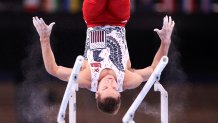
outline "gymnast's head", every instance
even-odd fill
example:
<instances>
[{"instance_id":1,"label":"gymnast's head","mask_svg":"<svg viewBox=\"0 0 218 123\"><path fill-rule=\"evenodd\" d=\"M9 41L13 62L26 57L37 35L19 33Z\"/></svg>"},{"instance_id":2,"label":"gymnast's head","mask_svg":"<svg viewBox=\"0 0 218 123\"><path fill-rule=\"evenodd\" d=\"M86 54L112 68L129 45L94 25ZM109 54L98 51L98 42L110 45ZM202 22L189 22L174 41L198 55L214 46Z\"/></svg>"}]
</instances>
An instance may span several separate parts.
<instances>
[{"instance_id":1,"label":"gymnast's head","mask_svg":"<svg viewBox=\"0 0 218 123\"><path fill-rule=\"evenodd\" d=\"M119 109L121 104L120 93L118 91L118 85L116 79L111 75L105 75L99 82L98 89L96 93L96 98L97 106L99 110L105 113L114 115L117 114L117 113Z\"/></svg>"}]
</instances>

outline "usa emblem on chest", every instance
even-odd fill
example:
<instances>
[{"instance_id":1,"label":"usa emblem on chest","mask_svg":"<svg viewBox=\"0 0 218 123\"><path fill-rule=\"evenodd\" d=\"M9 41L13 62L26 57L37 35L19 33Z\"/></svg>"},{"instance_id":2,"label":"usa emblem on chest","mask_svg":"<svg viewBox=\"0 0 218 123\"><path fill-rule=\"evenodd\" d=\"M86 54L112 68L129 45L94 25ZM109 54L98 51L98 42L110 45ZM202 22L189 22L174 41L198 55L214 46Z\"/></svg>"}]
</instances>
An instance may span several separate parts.
<instances>
[{"instance_id":1,"label":"usa emblem on chest","mask_svg":"<svg viewBox=\"0 0 218 123\"><path fill-rule=\"evenodd\" d=\"M92 32L91 30L89 34L90 40L90 49L94 50L95 49L101 49L106 48L106 32L103 30L92 30Z\"/></svg>"}]
</instances>

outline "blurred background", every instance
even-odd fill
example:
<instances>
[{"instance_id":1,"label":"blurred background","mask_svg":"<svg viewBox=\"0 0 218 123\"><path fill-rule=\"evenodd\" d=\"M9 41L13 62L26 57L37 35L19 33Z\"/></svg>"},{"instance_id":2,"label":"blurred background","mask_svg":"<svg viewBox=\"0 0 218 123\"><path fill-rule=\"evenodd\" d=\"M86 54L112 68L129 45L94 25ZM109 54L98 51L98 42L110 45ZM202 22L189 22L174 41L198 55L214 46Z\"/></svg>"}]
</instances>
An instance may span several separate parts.
<instances>
[{"instance_id":1,"label":"blurred background","mask_svg":"<svg viewBox=\"0 0 218 123\"><path fill-rule=\"evenodd\" d=\"M131 17L126 27L127 41L133 68L143 68L150 65L159 46L160 42L158 35L152 29L162 27L162 20L165 15L170 15L176 23L172 37L172 43L169 53L169 63L163 72L160 81L169 93L169 123L218 123L218 62L217 58L218 48L218 41L217 37L218 31L218 0L131 0ZM0 123L55 123L60 105L67 83L59 80L49 75L45 70L43 65L38 35L32 23L32 16L42 17L47 24L55 22L51 37L51 44L58 64L67 67L72 67L76 56L83 54L84 50L86 34L86 26L81 13L83 0L1 0L0 3L0 98ZM94 94L84 89L79 90L77 98L77 123L120 123L123 116L142 88L144 84L133 90L128 90L122 93L122 106L117 116L109 116L101 113L97 110L94 97ZM145 122L156 123L160 123L160 93L154 92L152 88L135 114L135 121L139 123Z\"/></svg>"}]
</instances>

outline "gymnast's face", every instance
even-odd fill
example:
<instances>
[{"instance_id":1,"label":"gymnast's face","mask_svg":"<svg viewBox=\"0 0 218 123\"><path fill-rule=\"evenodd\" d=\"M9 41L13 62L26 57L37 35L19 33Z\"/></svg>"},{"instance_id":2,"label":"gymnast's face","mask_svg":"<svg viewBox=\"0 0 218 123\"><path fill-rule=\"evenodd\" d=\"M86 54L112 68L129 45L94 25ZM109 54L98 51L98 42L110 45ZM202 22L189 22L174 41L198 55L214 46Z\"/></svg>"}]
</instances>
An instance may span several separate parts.
<instances>
[{"instance_id":1,"label":"gymnast's face","mask_svg":"<svg viewBox=\"0 0 218 123\"><path fill-rule=\"evenodd\" d=\"M106 76L102 78L99 82L98 89L96 93L96 99L99 95L100 93L101 97L101 98L112 97L117 98L121 95L120 94L118 91L118 85L115 78L113 77L115 76L110 75L106 75Z\"/></svg>"}]
</instances>

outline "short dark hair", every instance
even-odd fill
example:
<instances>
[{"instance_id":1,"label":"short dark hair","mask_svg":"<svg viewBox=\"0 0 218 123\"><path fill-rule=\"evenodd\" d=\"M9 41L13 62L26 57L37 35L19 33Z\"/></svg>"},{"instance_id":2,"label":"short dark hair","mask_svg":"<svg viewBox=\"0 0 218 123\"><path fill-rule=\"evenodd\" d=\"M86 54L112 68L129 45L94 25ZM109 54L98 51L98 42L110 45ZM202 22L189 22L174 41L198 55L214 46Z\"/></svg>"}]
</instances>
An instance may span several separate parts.
<instances>
[{"instance_id":1,"label":"short dark hair","mask_svg":"<svg viewBox=\"0 0 218 123\"><path fill-rule=\"evenodd\" d=\"M118 111L120 107L121 103L120 95L118 98L111 97L107 97L103 99L102 100L100 95L99 95L96 100L98 109L103 112L108 114L115 115Z\"/></svg>"}]
</instances>

